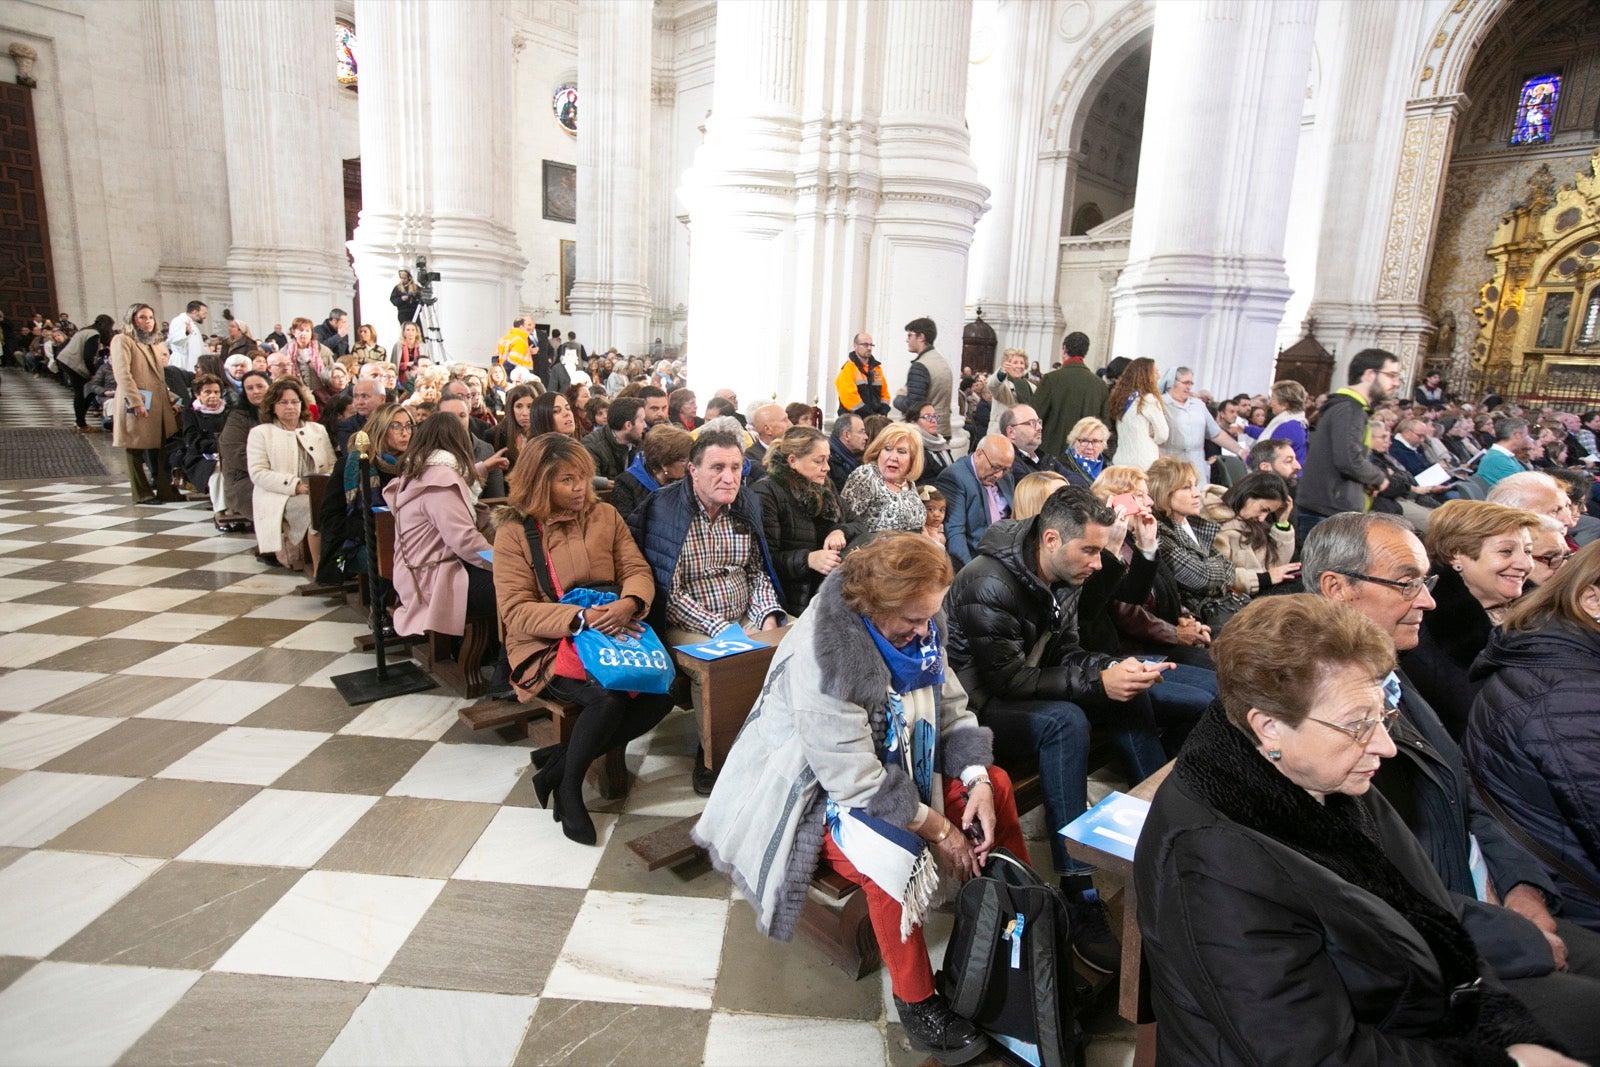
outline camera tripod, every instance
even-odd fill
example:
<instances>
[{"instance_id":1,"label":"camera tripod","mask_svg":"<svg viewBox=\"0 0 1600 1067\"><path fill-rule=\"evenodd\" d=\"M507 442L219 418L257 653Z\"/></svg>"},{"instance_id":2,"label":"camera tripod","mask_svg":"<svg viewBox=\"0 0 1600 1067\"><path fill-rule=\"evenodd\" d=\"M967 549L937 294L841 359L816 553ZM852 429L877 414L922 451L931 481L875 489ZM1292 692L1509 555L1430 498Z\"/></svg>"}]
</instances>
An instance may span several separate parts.
<instances>
[{"instance_id":1,"label":"camera tripod","mask_svg":"<svg viewBox=\"0 0 1600 1067\"><path fill-rule=\"evenodd\" d=\"M433 365L438 366L448 362L448 357L439 323L436 307L436 297L419 304L412 320L417 325L422 336L420 354L428 357Z\"/></svg>"}]
</instances>

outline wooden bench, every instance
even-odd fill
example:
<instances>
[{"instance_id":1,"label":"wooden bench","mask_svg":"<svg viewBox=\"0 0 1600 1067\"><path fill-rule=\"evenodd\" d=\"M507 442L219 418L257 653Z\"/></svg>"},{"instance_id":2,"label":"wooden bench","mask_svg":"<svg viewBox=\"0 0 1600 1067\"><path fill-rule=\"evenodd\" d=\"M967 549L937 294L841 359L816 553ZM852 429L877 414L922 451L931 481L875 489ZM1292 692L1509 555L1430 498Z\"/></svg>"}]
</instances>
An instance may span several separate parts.
<instances>
[{"instance_id":1,"label":"wooden bench","mask_svg":"<svg viewBox=\"0 0 1600 1067\"><path fill-rule=\"evenodd\" d=\"M698 680L701 691L701 707L697 710L699 734L704 744L704 764L714 771L720 768L759 694L778 644L789 631L789 625L757 633L748 636L766 647L715 660L701 660L673 648L672 655L680 674Z\"/></svg>"},{"instance_id":2,"label":"wooden bench","mask_svg":"<svg viewBox=\"0 0 1600 1067\"><path fill-rule=\"evenodd\" d=\"M312 523L305 542L302 569L308 579L308 583L296 588L295 593L300 596L315 596L342 597L358 588L353 580L333 585L325 585L317 583L316 576L320 558L321 538L316 526L329 487L330 475L314 473L307 476Z\"/></svg>"},{"instance_id":3,"label":"wooden bench","mask_svg":"<svg viewBox=\"0 0 1600 1067\"><path fill-rule=\"evenodd\" d=\"M417 647L421 665L447 686L470 698L481 696L484 688L479 668L485 651L497 628L497 619L492 616L468 616L459 648L452 657L450 648L454 636L429 631ZM386 509L374 512L374 522L379 576L392 582L394 570L395 520L392 512Z\"/></svg>"}]
</instances>

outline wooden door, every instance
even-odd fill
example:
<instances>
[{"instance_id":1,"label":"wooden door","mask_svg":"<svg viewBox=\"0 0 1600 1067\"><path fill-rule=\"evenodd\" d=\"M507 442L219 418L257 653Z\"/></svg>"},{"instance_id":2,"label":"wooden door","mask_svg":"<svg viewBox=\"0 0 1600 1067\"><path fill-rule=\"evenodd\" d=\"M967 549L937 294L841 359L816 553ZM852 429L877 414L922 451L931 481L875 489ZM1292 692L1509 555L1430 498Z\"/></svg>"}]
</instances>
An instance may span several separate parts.
<instances>
[{"instance_id":1,"label":"wooden door","mask_svg":"<svg viewBox=\"0 0 1600 1067\"><path fill-rule=\"evenodd\" d=\"M14 323L28 320L35 311L52 320L63 309L58 306L52 268L46 209L31 90L13 83L0 83L0 306ZM87 308L70 309L80 322L92 318Z\"/></svg>"}]
</instances>

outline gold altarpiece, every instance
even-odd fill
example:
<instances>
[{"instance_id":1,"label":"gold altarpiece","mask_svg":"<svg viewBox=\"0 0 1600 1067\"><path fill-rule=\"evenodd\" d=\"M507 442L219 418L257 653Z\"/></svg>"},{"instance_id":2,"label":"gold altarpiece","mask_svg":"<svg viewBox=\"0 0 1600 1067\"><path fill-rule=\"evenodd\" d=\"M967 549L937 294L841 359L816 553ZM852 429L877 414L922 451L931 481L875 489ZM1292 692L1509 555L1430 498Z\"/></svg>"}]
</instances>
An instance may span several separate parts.
<instances>
[{"instance_id":1,"label":"gold altarpiece","mask_svg":"<svg viewBox=\"0 0 1600 1067\"><path fill-rule=\"evenodd\" d=\"M1486 254L1495 263L1492 279L1479 290L1480 302L1474 311L1480 326L1472 352L1471 380L1473 393L1491 390L1530 400L1600 400L1600 155L1599 151L1590 159L1587 171L1559 189L1548 167L1542 167L1529 179L1525 201L1503 216Z\"/></svg>"}]
</instances>

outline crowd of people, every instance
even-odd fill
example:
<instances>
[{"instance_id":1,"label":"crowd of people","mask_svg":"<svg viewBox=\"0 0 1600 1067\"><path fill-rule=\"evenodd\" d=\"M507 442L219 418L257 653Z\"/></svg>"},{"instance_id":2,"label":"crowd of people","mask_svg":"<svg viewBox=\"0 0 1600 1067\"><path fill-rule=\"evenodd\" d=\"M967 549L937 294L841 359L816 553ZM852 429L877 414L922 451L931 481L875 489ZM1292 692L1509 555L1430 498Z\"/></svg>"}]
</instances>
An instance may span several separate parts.
<instances>
[{"instance_id":1,"label":"crowd of people","mask_svg":"<svg viewBox=\"0 0 1600 1067\"><path fill-rule=\"evenodd\" d=\"M6 338L30 373L60 375L82 430L109 424L138 504L205 495L223 531L253 530L261 560L337 581L365 571L364 502L378 495L395 517L394 630L460 636L471 616L499 619L489 690L499 699L555 698L584 708L568 742L535 753L534 791L574 842L596 841L581 784L593 759L655 728L673 698L608 690L563 667L564 639L588 629L613 637L652 628L668 646L788 627L752 717L720 769L695 759L694 789L709 798L695 836L750 897L763 933L786 939L819 861L863 885L901 1019L914 1045L952 1063L977 1054L984 1038L938 995L920 928L941 875L964 880L1000 845L1026 859L1010 780L1037 774L1052 831L1086 810L1091 740L1108 740L1130 785L1177 761L1157 795L1136 861L1141 923L1163 1046L1176 1062L1551 1062L1600 1058L1600 961L1600 741L1588 689L1600 667L1600 502L1595 492L1600 412L1449 398L1433 375L1402 397L1400 361L1377 348L1353 356L1344 386L1322 397L1287 379L1256 395L1212 398L1190 367L1142 358L1089 368L1090 338L1071 332L1050 370L1011 348L993 373L953 367L927 317L906 324L906 380L890 383L868 332L855 335L836 378L833 420L807 403L742 405L731 389L690 390L683 361L591 354L577 339L517 318L488 365L432 363L402 279L393 345L339 309L254 340L242 322L208 338L199 301L163 326L144 303L81 330L60 322ZM1051 832L1048 859L1068 903L1075 956L1105 974L1122 964L1095 874ZM614 595L599 607L562 602L579 587ZM314 515L312 476L330 476Z\"/></svg>"}]
</instances>

